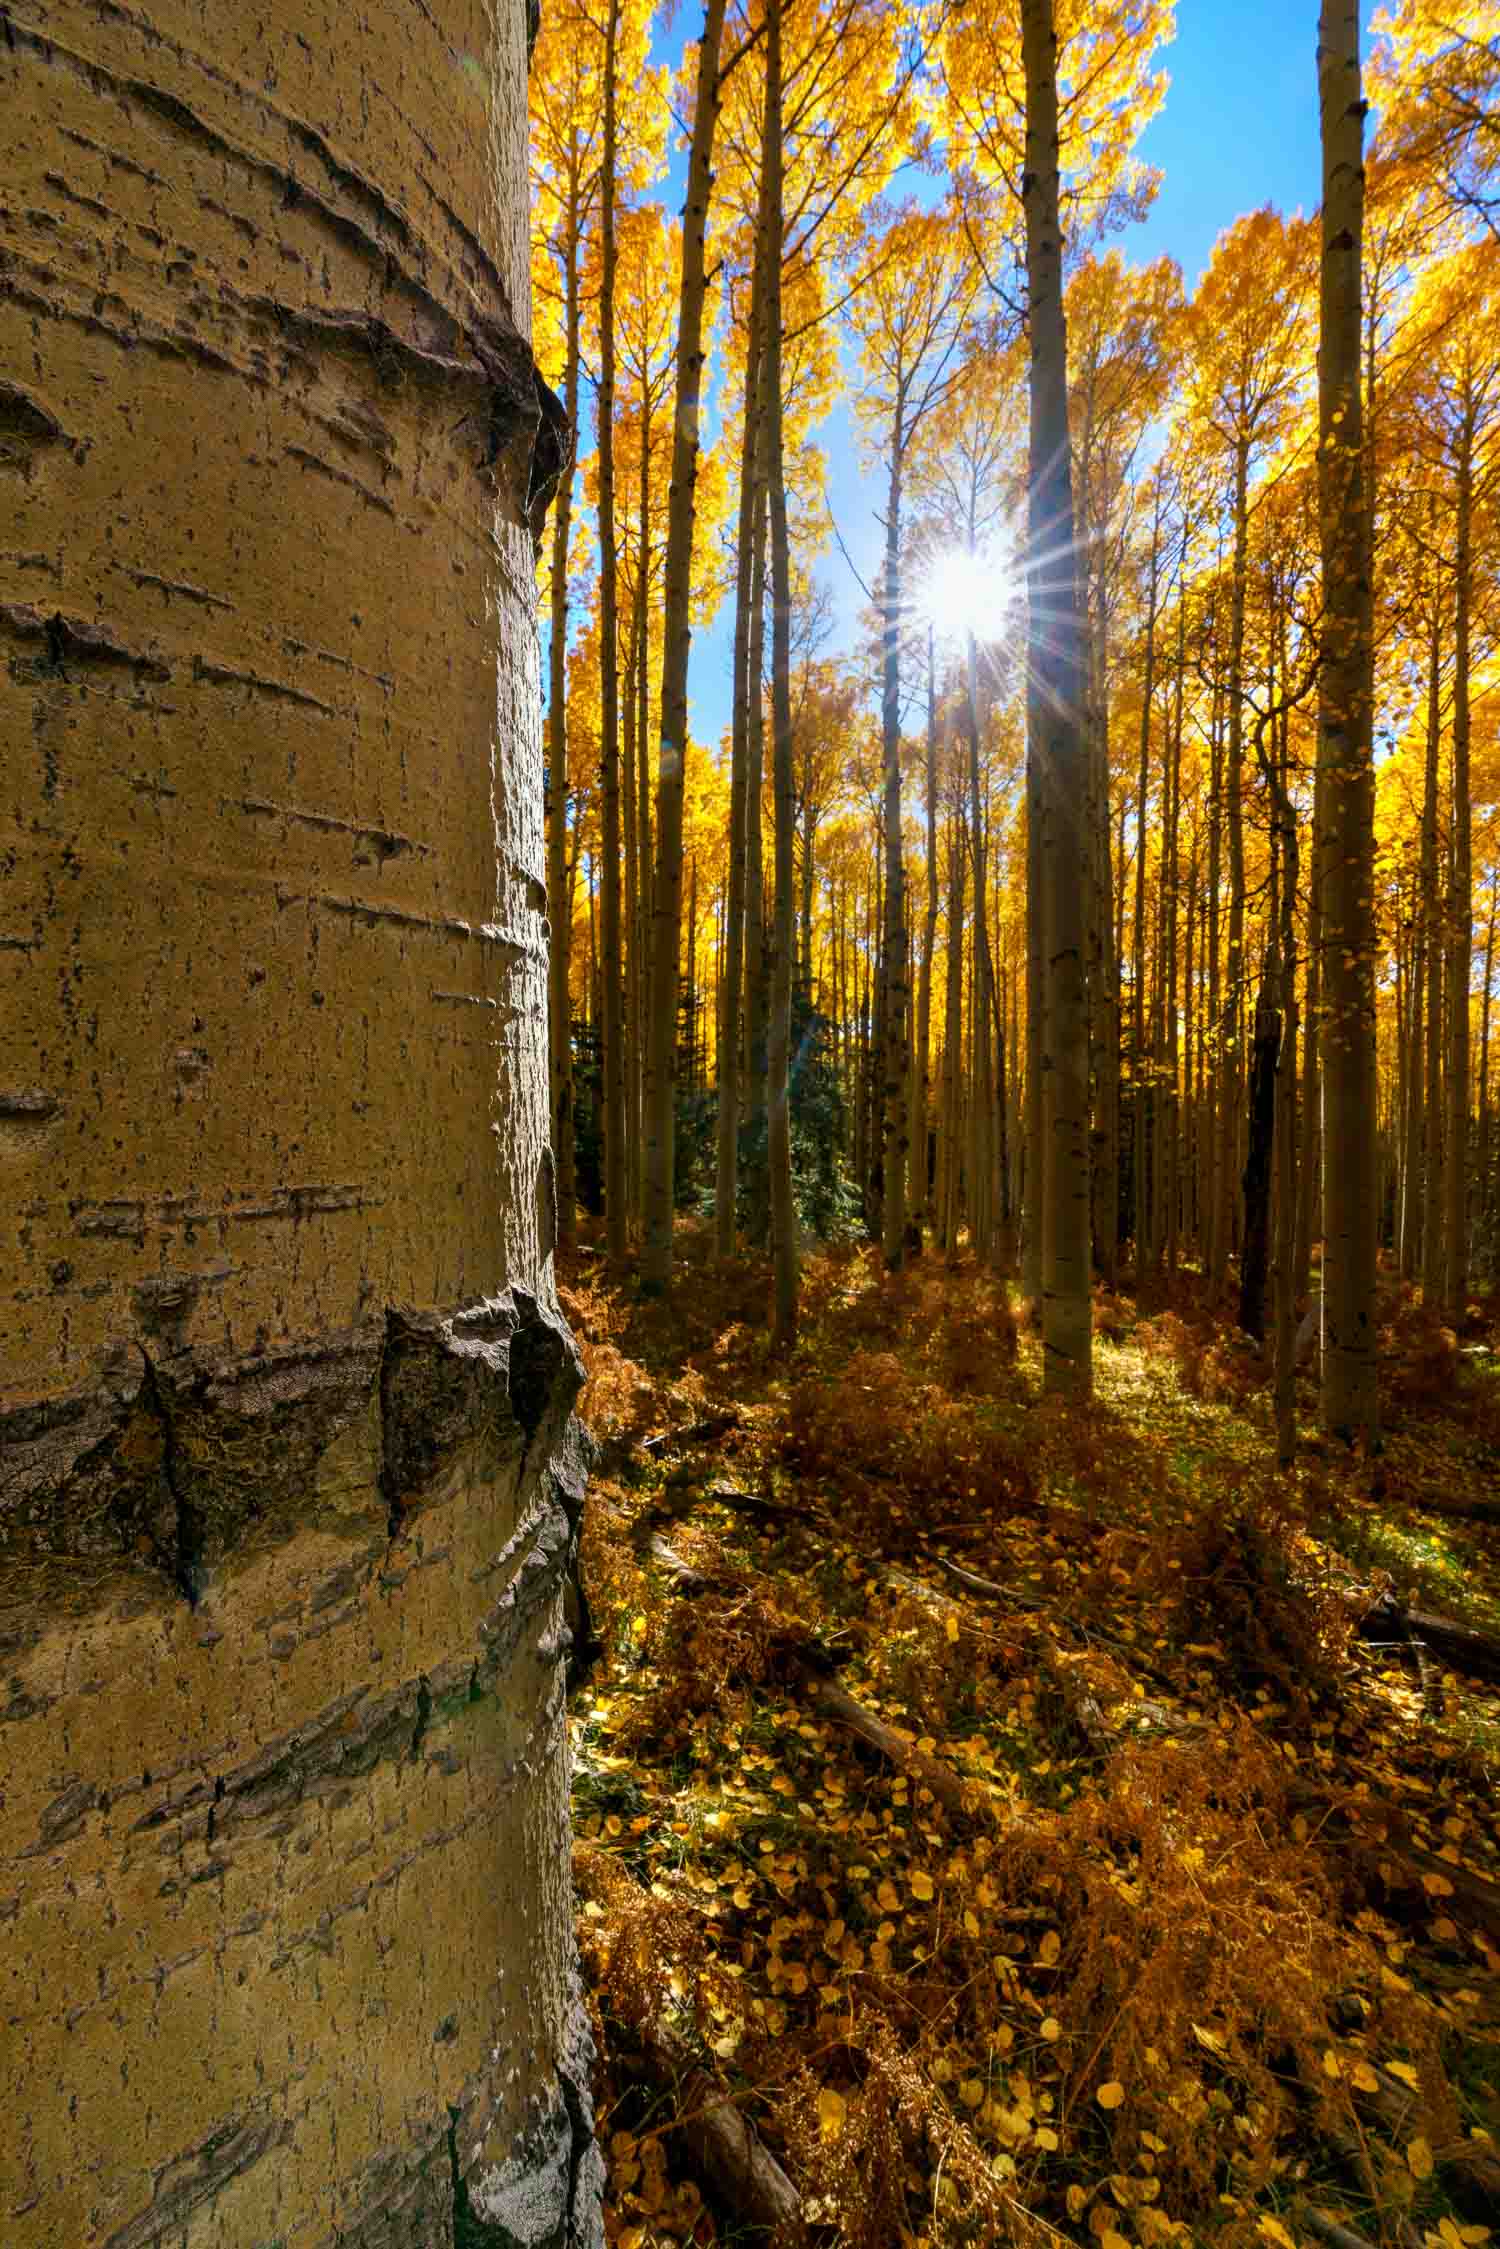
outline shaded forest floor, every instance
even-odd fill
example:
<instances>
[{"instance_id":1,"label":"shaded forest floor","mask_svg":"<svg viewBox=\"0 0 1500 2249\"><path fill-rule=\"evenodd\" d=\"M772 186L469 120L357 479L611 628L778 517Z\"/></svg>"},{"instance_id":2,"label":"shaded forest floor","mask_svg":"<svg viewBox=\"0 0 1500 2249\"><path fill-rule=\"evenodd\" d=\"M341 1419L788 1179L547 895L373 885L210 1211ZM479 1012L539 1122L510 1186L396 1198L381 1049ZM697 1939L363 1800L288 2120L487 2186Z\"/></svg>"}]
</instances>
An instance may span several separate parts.
<instances>
[{"instance_id":1,"label":"shaded forest floor","mask_svg":"<svg viewBox=\"0 0 1500 2249\"><path fill-rule=\"evenodd\" d=\"M1095 1404L1069 1412L1040 1401L1040 1349L989 1277L930 1257L894 1281L862 1250L812 1260L804 1277L804 1339L790 1363L767 1355L764 1271L715 1268L697 1235L673 1306L637 1302L586 1248L560 1278L590 1372L582 1408L599 1442L582 1566L600 1653L574 1703L576 1859L583 1952L600 2034L609 2239L627 2249L800 2238L876 2249L969 2242L1431 2244L1479 2244L1500 2196L1500 1373L1493 1320L1457 1341L1391 1286L1381 1347L1387 1445L1374 1464L1307 1442L1292 1475L1276 1474L1261 1362L1182 1282L1173 1303L1098 1298Z\"/></svg>"}]
</instances>

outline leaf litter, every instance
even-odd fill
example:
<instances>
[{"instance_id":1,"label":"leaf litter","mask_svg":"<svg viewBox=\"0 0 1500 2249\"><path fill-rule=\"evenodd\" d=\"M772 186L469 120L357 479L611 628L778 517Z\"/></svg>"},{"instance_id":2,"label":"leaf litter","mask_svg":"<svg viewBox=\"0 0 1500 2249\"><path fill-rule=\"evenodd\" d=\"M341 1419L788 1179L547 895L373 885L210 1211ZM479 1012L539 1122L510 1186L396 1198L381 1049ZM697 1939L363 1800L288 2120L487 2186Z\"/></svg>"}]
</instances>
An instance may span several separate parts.
<instances>
[{"instance_id":1,"label":"leaf litter","mask_svg":"<svg viewBox=\"0 0 1500 2249\"><path fill-rule=\"evenodd\" d=\"M772 1360L758 1318L765 1275L747 1263L715 1268L702 1244L680 1303L637 1303L584 1253L561 1290L590 1369L582 1406L599 1442L581 1567L603 1653L573 1709L579 1931L599 2039L609 2241L630 2249L778 2240L908 2249L990 2242L1334 2244L1336 2249L1479 2249L1500 2198L1500 1863L1495 1831L1496 1681L1452 1668L1409 1631L1361 1626L1422 1602L1484 1633L1500 1618L1500 1571L1481 1516L1426 1510L1478 1499L1497 1401L1456 1394L1422 1323L1391 1307L1389 1439L1378 1464L1347 1460L1313 1440L1290 1475L1273 1471L1266 1392L1231 1333L1194 1300L1143 1317L1125 1296L1103 1302L1093 1406L1067 1412L1040 1400L1039 1346L992 1277L931 1262L891 1278L868 1252L830 1253L807 1268L805 1337L789 1363Z\"/></svg>"}]
</instances>

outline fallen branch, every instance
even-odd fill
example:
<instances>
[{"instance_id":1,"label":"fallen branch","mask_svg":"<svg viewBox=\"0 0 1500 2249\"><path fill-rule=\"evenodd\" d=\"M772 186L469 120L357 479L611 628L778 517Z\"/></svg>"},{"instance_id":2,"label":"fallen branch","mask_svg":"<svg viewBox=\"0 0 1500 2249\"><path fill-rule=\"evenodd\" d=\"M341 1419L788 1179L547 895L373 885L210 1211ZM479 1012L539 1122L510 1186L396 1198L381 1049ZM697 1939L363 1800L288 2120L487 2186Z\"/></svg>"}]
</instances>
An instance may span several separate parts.
<instances>
[{"instance_id":1,"label":"fallen branch","mask_svg":"<svg viewBox=\"0 0 1500 2249\"><path fill-rule=\"evenodd\" d=\"M1297 2211L1298 2223L1328 2245L1328 2249L1373 2249L1373 2245L1362 2235L1308 2204L1302 2204Z\"/></svg>"},{"instance_id":2,"label":"fallen branch","mask_svg":"<svg viewBox=\"0 0 1500 2249\"><path fill-rule=\"evenodd\" d=\"M653 1458L682 1446L710 1442L738 1427L740 1419L738 1412L729 1411L701 1419L697 1422L658 1433L639 1442L636 1449Z\"/></svg>"},{"instance_id":3,"label":"fallen branch","mask_svg":"<svg viewBox=\"0 0 1500 2249\"><path fill-rule=\"evenodd\" d=\"M735 2218L766 2230L771 2242L788 2243L799 2238L802 2212L798 2191L738 2106L692 2058L684 2042L660 2026L642 2026L639 2035L642 2058L651 2074L671 2087L679 2116L669 2128L685 2142L707 2185Z\"/></svg>"},{"instance_id":4,"label":"fallen branch","mask_svg":"<svg viewBox=\"0 0 1500 2249\"><path fill-rule=\"evenodd\" d=\"M931 1793L935 1800L959 1817L972 1817L983 1805L982 1791L937 1759L915 1747L830 1679L811 1650L787 1650L793 1669L813 1705ZM686 1561L658 1534L652 1534L649 1547L650 1557L688 1598L710 1590L745 1591L743 1585L727 1578L713 1579Z\"/></svg>"},{"instance_id":5,"label":"fallen branch","mask_svg":"<svg viewBox=\"0 0 1500 2249\"><path fill-rule=\"evenodd\" d=\"M1359 1614L1357 1630L1366 1639L1404 1636L1421 1642L1438 1653L1453 1667L1488 1677L1500 1678L1500 1639L1457 1620L1406 1606L1388 1594Z\"/></svg>"},{"instance_id":6,"label":"fallen branch","mask_svg":"<svg viewBox=\"0 0 1500 2249\"><path fill-rule=\"evenodd\" d=\"M866 1744L919 1785L928 1789L936 1801L956 1817L973 1818L985 1808L983 1793L975 1783L966 1782L948 1766L900 1736L833 1681L816 1671L805 1659L798 1659L798 1668L814 1706Z\"/></svg>"},{"instance_id":7,"label":"fallen branch","mask_svg":"<svg viewBox=\"0 0 1500 2249\"><path fill-rule=\"evenodd\" d=\"M1351 1821L1363 1817L1381 1822L1382 1834L1360 1837L1366 1848L1383 1853L1388 1860L1426 1890L1425 1876L1440 1878L1455 1902L1466 1905L1490 1934L1500 1940L1500 1884L1459 1862L1447 1860L1415 1840L1408 1817L1383 1799L1316 1789L1304 1785L1294 1788L1288 1801L1304 1812L1315 1810Z\"/></svg>"}]
</instances>

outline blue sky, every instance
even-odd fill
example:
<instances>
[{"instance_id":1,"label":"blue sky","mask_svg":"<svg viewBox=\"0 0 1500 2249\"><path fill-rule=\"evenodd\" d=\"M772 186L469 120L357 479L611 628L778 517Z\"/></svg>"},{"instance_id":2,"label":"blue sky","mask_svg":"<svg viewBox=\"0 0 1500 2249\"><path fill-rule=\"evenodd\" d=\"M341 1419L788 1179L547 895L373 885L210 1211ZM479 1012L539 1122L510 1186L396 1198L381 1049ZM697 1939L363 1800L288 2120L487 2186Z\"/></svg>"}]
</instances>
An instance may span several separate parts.
<instances>
[{"instance_id":1,"label":"blue sky","mask_svg":"<svg viewBox=\"0 0 1500 2249\"><path fill-rule=\"evenodd\" d=\"M1164 106L1141 140L1140 154L1165 174L1149 218L1119 240L1133 263L1168 253L1179 261L1189 290L1196 284L1221 230L1240 214L1270 200L1286 210L1316 207L1320 172L1315 66L1317 0L1178 0L1179 30L1164 59L1171 81ZM840 409L818 434L828 456L830 502L844 540L863 576L872 577L881 542L874 481L862 478L849 416ZM715 749L730 717L730 656L732 625L727 603L713 629L694 633L690 674L691 731L696 742ZM835 596L839 626L834 645L849 645L863 599L836 547L820 564L819 575ZM682 36L679 12L672 44Z\"/></svg>"}]
</instances>

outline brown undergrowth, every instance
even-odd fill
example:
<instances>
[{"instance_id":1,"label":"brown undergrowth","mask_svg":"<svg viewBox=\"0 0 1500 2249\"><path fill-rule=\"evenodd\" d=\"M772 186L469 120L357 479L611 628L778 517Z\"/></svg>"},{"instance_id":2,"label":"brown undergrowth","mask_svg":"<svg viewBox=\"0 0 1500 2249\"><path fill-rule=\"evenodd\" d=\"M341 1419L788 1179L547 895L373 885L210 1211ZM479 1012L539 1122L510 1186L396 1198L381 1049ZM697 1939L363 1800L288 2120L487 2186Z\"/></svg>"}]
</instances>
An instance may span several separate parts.
<instances>
[{"instance_id":1,"label":"brown undergrowth","mask_svg":"<svg viewBox=\"0 0 1500 2249\"><path fill-rule=\"evenodd\" d=\"M926 1264L892 1282L859 1253L809 1266L805 1339L790 1364L770 1360L759 1319L765 1276L700 1270L681 1316L573 1276L566 1298L591 1370L584 1404L604 1442L583 1562L607 1656L575 1711L581 1932L601 2033L611 2241L629 2249L768 2238L685 2151L676 2081L649 2024L739 2106L799 2191L805 2239L866 2249L990 2242L1303 2244L1330 2218L1381 2249L1458 2249L1481 2238L1493 2158L1500 1925L1463 1893L1462 1874L1495 1875L1491 1801L1457 1721L1431 1719L1432 1667L1355 1637L1358 1586L1400 1582L1366 1547L1412 1534L1405 1505L1378 1517L1366 1467L1317 1451L1289 1478L1267 1467L1262 1382L1205 1382L1203 1367L1243 1356L1190 1299L1139 1320L1128 1294L1111 1298L1097 1327L1098 1401L1084 1414L1039 1402L1037 1352L993 1278ZM1397 1866L1389 1824L1362 1825L1365 1805L1385 1806L1426 1860ZM1442 1676L1475 1725L1493 1708L1469 1683Z\"/></svg>"}]
</instances>

